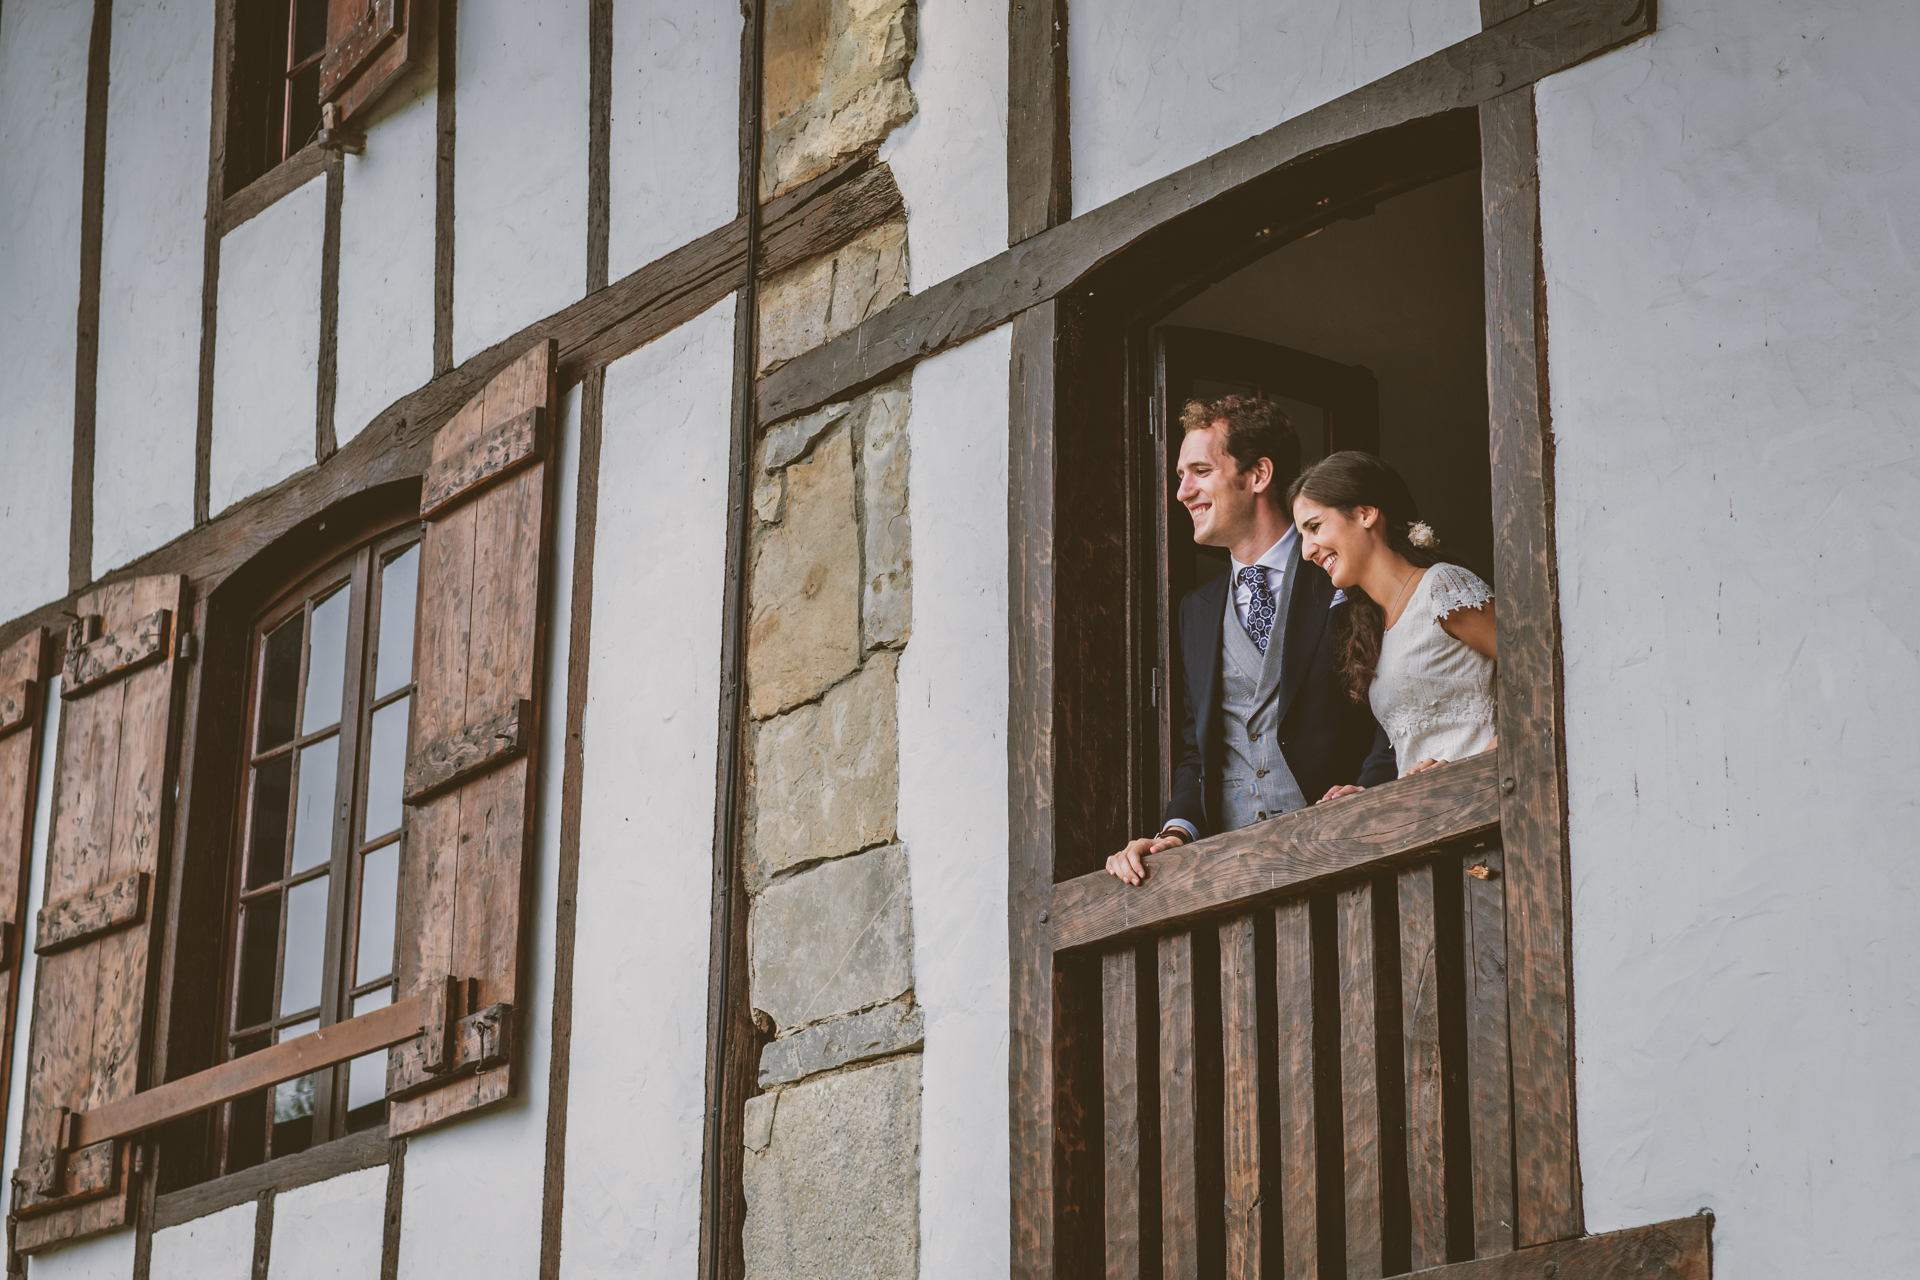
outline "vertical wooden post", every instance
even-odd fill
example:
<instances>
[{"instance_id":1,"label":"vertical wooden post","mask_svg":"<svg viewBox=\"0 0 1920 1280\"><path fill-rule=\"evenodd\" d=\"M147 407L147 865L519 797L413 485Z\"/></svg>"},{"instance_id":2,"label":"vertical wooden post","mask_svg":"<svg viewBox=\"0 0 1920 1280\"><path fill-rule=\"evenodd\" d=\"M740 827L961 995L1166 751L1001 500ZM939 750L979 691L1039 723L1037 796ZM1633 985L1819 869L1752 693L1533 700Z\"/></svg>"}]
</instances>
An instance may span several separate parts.
<instances>
[{"instance_id":1,"label":"vertical wooden post","mask_svg":"<svg viewBox=\"0 0 1920 1280\"><path fill-rule=\"evenodd\" d=\"M1384 1274L1382 1264L1381 1141L1376 1054L1376 1012L1372 890L1367 883L1340 892L1336 901L1339 954L1342 1128L1343 1138L1347 1274L1350 1280L1374 1280Z\"/></svg>"},{"instance_id":2,"label":"vertical wooden post","mask_svg":"<svg viewBox=\"0 0 1920 1280\"><path fill-rule=\"evenodd\" d=\"M1008 244L1015 244L1071 218L1071 180L1067 48L1068 0L1009 0L1008 135Z\"/></svg>"},{"instance_id":3,"label":"vertical wooden post","mask_svg":"<svg viewBox=\"0 0 1920 1280\"><path fill-rule=\"evenodd\" d=\"M1506 851L1505 894L1517 1208L1517 1245L1521 1248L1582 1232L1573 1093L1561 652L1553 514L1553 458L1546 388L1545 331L1539 241L1538 182L1533 91L1529 86L1480 106L1488 342L1488 374L1498 630L1502 840Z\"/></svg>"},{"instance_id":4,"label":"vertical wooden post","mask_svg":"<svg viewBox=\"0 0 1920 1280\"><path fill-rule=\"evenodd\" d=\"M1467 1068L1469 1097L1469 1146L1472 1183L1473 1257L1488 1257L1514 1250L1514 1198L1505 926L1501 882L1503 859L1496 851L1480 856L1468 856L1462 864Z\"/></svg>"},{"instance_id":5,"label":"vertical wooden post","mask_svg":"<svg viewBox=\"0 0 1920 1280\"><path fill-rule=\"evenodd\" d=\"M1224 1105L1223 1121L1225 1274L1229 1280L1258 1280L1263 1272L1263 1255L1272 1245L1263 1232L1263 1167L1265 1160L1260 1096L1263 1073L1260 1058L1259 978L1254 917L1244 915L1219 926L1220 972L1220 1016L1222 1041Z\"/></svg>"},{"instance_id":6,"label":"vertical wooden post","mask_svg":"<svg viewBox=\"0 0 1920 1280\"><path fill-rule=\"evenodd\" d=\"M1286 1280L1312 1280L1319 1275L1315 1092L1313 961L1309 903L1303 899L1275 909L1276 1022L1278 1041L1277 1107L1281 1134L1280 1170L1282 1274Z\"/></svg>"},{"instance_id":7,"label":"vertical wooden post","mask_svg":"<svg viewBox=\"0 0 1920 1280\"><path fill-rule=\"evenodd\" d=\"M1102 956L1102 1029L1104 1117L1105 1227L1105 1274L1109 1280L1137 1280L1142 1274L1142 1166L1137 953L1131 947Z\"/></svg>"},{"instance_id":8,"label":"vertical wooden post","mask_svg":"<svg viewBox=\"0 0 1920 1280\"><path fill-rule=\"evenodd\" d=\"M1053 666L1054 530L1054 373L1059 304L1050 300L1013 318L1011 339L1009 475L1009 751L1010 1141L1011 1274L1017 1280L1052 1276L1055 1245L1053 954L1044 917L1052 902L1054 852L1054 677Z\"/></svg>"},{"instance_id":9,"label":"vertical wooden post","mask_svg":"<svg viewBox=\"0 0 1920 1280\"><path fill-rule=\"evenodd\" d=\"M1402 1026L1404 1043L1407 1161L1410 1214L1411 1268L1417 1271L1444 1264L1447 1256L1439 999L1433 866L1418 866L1398 876Z\"/></svg>"}]
</instances>

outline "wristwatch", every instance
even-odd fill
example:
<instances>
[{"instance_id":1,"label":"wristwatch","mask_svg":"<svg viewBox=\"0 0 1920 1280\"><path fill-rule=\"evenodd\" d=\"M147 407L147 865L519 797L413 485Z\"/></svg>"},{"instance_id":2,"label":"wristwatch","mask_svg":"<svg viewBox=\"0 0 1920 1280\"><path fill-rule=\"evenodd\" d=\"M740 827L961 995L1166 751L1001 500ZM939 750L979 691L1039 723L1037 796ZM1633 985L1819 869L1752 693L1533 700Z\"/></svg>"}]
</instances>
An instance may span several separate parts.
<instances>
[{"instance_id":1,"label":"wristwatch","mask_svg":"<svg viewBox=\"0 0 1920 1280\"><path fill-rule=\"evenodd\" d=\"M1172 837L1176 838L1183 844L1189 842L1189 837L1184 828L1173 825L1169 825L1161 830L1156 836L1156 840Z\"/></svg>"}]
</instances>

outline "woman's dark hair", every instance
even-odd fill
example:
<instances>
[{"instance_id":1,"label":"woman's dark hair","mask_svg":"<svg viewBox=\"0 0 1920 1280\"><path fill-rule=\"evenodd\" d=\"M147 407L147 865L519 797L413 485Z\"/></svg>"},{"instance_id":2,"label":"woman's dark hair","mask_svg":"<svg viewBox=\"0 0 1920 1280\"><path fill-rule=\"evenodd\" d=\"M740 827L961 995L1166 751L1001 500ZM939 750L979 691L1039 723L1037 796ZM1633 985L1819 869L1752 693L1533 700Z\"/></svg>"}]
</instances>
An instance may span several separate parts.
<instances>
[{"instance_id":1,"label":"woman's dark hair","mask_svg":"<svg viewBox=\"0 0 1920 1280\"><path fill-rule=\"evenodd\" d=\"M1381 526L1390 547L1418 568L1430 567L1438 558L1430 552L1438 541L1420 519L1417 504L1403 478L1396 470L1373 455L1357 451L1338 451L1306 469L1288 487L1286 498L1289 515L1300 496L1348 515L1360 507L1373 507L1381 513ZM1350 697L1357 702L1365 702L1375 676L1385 627L1385 608L1357 587L1346 588L1348 604L1335 617L1335 668Z\"/></svg>"}]
</instances>

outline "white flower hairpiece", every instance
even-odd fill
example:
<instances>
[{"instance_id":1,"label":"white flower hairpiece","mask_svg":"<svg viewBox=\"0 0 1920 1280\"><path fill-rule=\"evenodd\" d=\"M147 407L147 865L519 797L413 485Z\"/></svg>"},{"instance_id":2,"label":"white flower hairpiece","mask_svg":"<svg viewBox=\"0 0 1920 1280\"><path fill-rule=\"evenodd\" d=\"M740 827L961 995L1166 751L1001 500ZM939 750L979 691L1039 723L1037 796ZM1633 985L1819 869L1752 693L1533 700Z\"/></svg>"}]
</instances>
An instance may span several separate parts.
<instances>
[{"instance_id":1,"label":"white flower hairpiece","mask_svg":"<svg viewBox=\"0 0 1920 1280\"><path fill-rule=\"evenodd\" d=\"M1410 544L1419 549L1430 549L1437 545L1438 539L1434 530L1424 521L1409 522L1407 536Z\"/></svg>"}]
</instances>

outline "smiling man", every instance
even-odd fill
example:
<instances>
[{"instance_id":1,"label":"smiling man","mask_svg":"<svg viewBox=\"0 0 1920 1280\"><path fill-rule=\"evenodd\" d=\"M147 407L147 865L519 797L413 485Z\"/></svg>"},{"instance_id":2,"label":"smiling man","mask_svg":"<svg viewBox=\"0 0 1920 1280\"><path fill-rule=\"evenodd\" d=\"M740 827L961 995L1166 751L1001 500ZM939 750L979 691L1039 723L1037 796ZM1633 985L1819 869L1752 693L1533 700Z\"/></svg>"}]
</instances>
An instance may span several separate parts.
<instances>
[{"instance_id":1,"label":"smiling man","mask_svg":"<svg viewBox=\"0 0 1920 1280\"><path fill-rule=\"evenodd\" d=\"M1133 885L1147 878L1146 856L1211 833L1232 830L1300 808L1338 784L1374 785L1397 777L1392 748L1365 705L1348 698L1335 674L1333 611L1345 604L1324 571L1300 557L1300 539L1284 508L1284 493L1299 469L1300 447L1292 425L1278 408L1264 400L1230 395L1211 402L1191 401L1183 410L1178 499L1192 515L1197 543L1227 549L1231 570L1195 588L1181 600L1177 641L1185 691L1184 729L1163 830L1155 837L1136 839L1106 861L1109 872Z\"/></svg>"}]
</instances>

